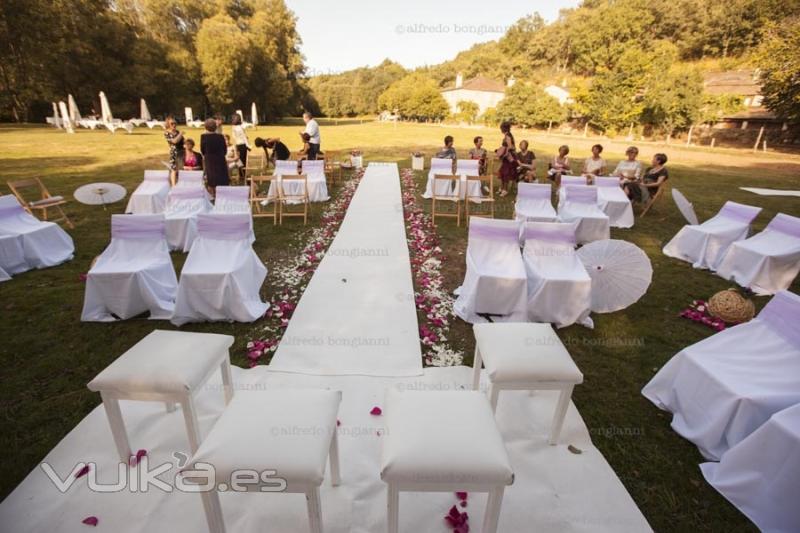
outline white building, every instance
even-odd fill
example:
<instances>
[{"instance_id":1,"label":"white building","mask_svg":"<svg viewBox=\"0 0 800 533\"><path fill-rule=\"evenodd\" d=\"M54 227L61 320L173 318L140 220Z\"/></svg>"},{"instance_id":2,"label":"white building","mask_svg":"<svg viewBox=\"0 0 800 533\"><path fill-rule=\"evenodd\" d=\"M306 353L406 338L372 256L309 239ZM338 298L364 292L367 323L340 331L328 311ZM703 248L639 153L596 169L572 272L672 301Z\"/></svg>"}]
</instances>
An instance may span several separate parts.
<instances>
[{"instance_id":1,"label":"white building","mask_svg":"<svg viewBox=\"0 0 800 533\"><path fill-rule=\"evenodd\" d=\"M470 101L476 103L479 108L479 115L484 113L489 107L496 107L499 102L503 99L505 91L505 85L501 82L482 77L477 77L463 82L463 76L459 73L456 78L455 86L441 91L441 94L448 103L452 113L458 112L457 105L459 101ZM508 80L509 86L513 85L514 79Z\"/></svg>"},{"instance_id":2,"label":"white building","mask_svg":"<svg viewBox=\"0 0 800 533\"><path fill-rule=\"evenodd\" d=\"M573 102L569 92L565 89L556 85L549 85L544 88L544 92L556 99L557 99L562 106Z\"/></svg>"}]
</instances>

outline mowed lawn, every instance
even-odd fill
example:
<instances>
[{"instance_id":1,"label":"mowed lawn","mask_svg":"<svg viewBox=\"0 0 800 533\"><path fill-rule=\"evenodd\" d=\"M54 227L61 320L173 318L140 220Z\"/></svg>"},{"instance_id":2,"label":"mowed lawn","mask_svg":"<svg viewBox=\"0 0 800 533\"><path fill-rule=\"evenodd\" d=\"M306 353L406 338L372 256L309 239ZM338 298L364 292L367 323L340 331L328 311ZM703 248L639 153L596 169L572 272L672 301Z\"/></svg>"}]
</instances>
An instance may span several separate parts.
<instances>
[{"instance_id":1,"label":"mowed lawn","mask_svg":"<svg viewBox=\"0 0 800 533\"><path fill-rule=\"evenodd\" d=\"M586 377L584 384L576 388L574 399L594 440L656 531L747 531L755 528L704 481L697 465L704 461L694 446L676 435L669 427L670 415L659 411L640 395L641 387L680 349L712 334L711 330L677 317L692 299L705 298L732 285L713 275L662 255L660 249L684 223L668 196L631 230L612 230L612 237L632 241L647 252L653 263L654 281L644 299L624 311L595 317L595 330L574 326L558 331ZM77 227L70 231L76 246L75 260L54 268L22 274L0 285L0 373L0 407L5 424L0 443L5 452L0 471L0 497L7 495L59 440L99 403L99 396L88 391L84 385L98 372L155 327L172 328L168 323L134 320L113 324L86 324L79 322L84 286L80 277L109 241L109 214L123 212L124 200L105 210L71 201L67 210ZM79 130L74 136L46 127L0 126L0 192L7 193L6 180L40 175L52 193L70 198L77 186L98 181L120 182L131 193L147 168L159 169L168 152L160 130L136 129L134 134ZM713 215L727 199L764 207L753 227L761 230L778 211L800 217L800 199L757 196L738 189L741 185L800 189L800 156L729 151L710 151L640 143L641 157L646 163L655 151L669 154L670 185L681 189L694 203L701 221ZM474 135L483 135L490 150L500 142L500 134L494 129L347 121L322 121L322 146L325 151L362 149L367 160L394 161L407 168L411 152L418 150L431 157L447 133L455 136L458 153L467 153ZM296 253L308 228L317 223L322 207L316 204L307 229L294 219L281 227L263 219L256 221L256 251L270 269ZM447 219L437 227L448 259L444 266L449 290L455 289L463 279L466 230ZM543 135L517 130L516 140L528 139L537 155L540 176L558 145L569 143L576 166L597 140ZM243 347L257 326L249 324L205 324L185 326L186 330L235 334L233 363L246 367ZM248 130L249 136L280 136L293 150L299 148L300 121ZM473 344L470 326L457 320L448 336L453 347L462 350L471 365ZM612 167L621 156L628 143L601 141ZM510 218L513 212L513 195L498 201L497 217ZM425 188L425 174L417 172L419 193ZM262 292L267 295L276 289L268 278ZM188 136L199 140L200 130L187 129ZM186 254L173 254L179 269ZM796 281L791 290L800 292L800 283ZM758 308L768 300L757 298Z\"/></svg>"}]
</instances>

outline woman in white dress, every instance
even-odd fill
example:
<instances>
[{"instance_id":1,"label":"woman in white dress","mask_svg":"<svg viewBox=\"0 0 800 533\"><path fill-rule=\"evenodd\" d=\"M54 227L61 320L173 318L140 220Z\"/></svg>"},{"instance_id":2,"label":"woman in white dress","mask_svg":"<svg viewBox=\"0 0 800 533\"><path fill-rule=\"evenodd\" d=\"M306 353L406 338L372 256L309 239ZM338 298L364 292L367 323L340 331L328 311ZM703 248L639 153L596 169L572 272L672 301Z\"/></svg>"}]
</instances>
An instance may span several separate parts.
<instances>
[{"instance_id":1,"label":"woman in white dress","mask_svg":"<svg viewBox=\"0 0 800 533\"><path fill-rule=\"evenodd\" d=\"M582 171L582 175L588 178L591 184L595 177L602 176L606 173L606 162L600 155L604 148L599 144L592 145L592 156L585 160Z\"/></svg>"},{"instance_id":2,"label":"woman in white dress","mask_svg":"<svg viewBox=\"0 0 800 533\"><path fill-rule=\"evenodd\" d=\"M630 181L636 181L640 179L642 174L642 167L640 162L636 159L638 155L639 151L635 146L631 146L625 151L627 159L619 162L612 175L623 179L623 184Z\"/></svg>"}]
</instances>

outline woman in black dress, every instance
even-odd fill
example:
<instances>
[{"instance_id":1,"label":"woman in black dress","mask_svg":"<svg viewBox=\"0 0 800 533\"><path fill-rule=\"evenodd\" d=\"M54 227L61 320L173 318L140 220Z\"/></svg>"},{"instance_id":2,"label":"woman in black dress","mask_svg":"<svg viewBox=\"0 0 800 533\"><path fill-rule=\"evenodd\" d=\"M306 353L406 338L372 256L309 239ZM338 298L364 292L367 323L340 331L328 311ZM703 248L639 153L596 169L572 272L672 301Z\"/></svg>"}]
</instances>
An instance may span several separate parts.
<instances>
[{"instance_id":1,"label":"woman in black dress","mask_svg":"<svg viewBox=\"0 0 800 533\"><path fill-rule=\"evenodd\" d=\"M215 197L215 191L217 186L225 186L229 185L229 178L228 167L226 159L227 147L223 135L216 133L217 123L213 118L205 120L205 125L206 133L202 134L200 140L201 150L204 160L204 165L206 173L207 186L212 197Z\"/></svg>"},{"instance_id":2,"label":"woman in black dress","mask_svg":"<svg viewBox=\"0 0 800 533\"><path fill-rule=\"evenodd\" d=\"M624 187L624 190L630 199L637 202L646 203L657 193L659 189L669 177L669 173L665 165L667 161L667 156L662 153L658 153L653 156L651 166L645 172L641 179L626 183Z\"/></svg>"}]
</instances>

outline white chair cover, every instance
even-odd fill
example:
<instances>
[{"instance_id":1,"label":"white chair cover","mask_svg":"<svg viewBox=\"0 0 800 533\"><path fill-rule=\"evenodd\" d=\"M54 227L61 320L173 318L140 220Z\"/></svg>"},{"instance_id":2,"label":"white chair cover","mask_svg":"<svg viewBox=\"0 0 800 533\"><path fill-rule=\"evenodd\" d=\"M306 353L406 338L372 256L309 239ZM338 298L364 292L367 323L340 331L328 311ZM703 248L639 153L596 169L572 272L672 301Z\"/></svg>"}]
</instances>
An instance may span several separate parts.
<instances>
[{"instance_id":1,"label":"white chair cover","mask_svg":"<svg viewBox=\"0 0 800 533\"><path fill-rule=\"evenodd\" d=\"M719 460L727 450L741 441L766 421L772 414L800 402L800 388L798 384L800 367L800 296L782 290L775 295L754 320L720 332L683 350L671 359L644 388L642 393L658 407L673 412L672 428L697 446L703 455L712 460Z\"/></svg>"},{"instance_id":2,"label":"white chair cover","mask_svg":"<svg viewBox=\"0 0 800 533\"><path fill-rule=\"evenodd\" d=\"M477 181L467 181L467 176L475 177L480 175L478 160L464 159L458 159L456 162L456 170L455 174L461 177L460 197L466 200L467 193L471 197L470 201L474 203L479 203L482 201L479 198L483 196L481 183Z\"/></svg>"},{"instance_id":3,"label":"white chair cover","mask_svg":"<svg viewBox=\"0 0 800 533\"><path fill-rule=\"evenodd\" d=\"M19 272L35 268L44 268L60 264L73 258L74 246L72 239L57 223L42 221L25 211L14 196L10 195L0 196L0 235L16 237L21 245L26 267L22 271L18 261L17 251L12 253L17 257L10 262L17 264L13 269ZM15 245L9 244L8 246L18 249Z\"/></svg>"},{"instance_id":4,"label":"white chair cover","mask_svg":"<svg viewBox=\"0 0 800 533\"><path fill-rule=\"evenodd\" d=\"M453 159L433 158L432 159L425 192L422 197L428 199L433 197L433 192L434 174L453 175ZM437 185L437 196L444 196L452 194L450 188L450 184L445 182L439 182Z\"/></svg>"},{"instance_id":5,"label":"white chair cover","mask_svg":"<svg viewBox=\"0 0 800 533\"><path fill-rule=\"evenodd\" d=\"M523 258L528 280L527 305L527 316L529 321L553 323L557 327L563 327L576 323L592 326L590 316L592 281L575 251L576 239L574 225L567 223L529 222L523 227L524 241Z\"/></svg>"},{"instance_id":6,"label":"white chair cover","mask_svg":"<svg viewBox=\"0 0 800 533\"><path fill-rule=\"evenodd\" d=\"M250 219L249 215L221 214L200 214L197 224L198 234L181 273L175 309L171 322L176 325L201 321L228 321L251 322L263 316L269 306L261 300L260 289L267 274L267 268L254 252L249 239L250 231Z\"/></svg>"},{"instance_id":7,"label":"white chair cover","mask_svg":"<svg viewBox=\"0 0 800 533\"><path fill-rule=\"evenodd\" d=\"M203 185L204 172L201 170L179 170L176 186L182 187L187 186L196 187L198 186L202 187Z\"/></svg>"},{"instance_id":8,"label":"white chair cover","mask_svg":"<svg viewBox=\"0 0 800 533\"><path fill-rule=\"evenodd\" d=\"M309 199L310 202L321 202L329 200L329 196L324 171L324 160L306 161L302 161L303 171L307 177L307 184ZM298 195L302 194L302 183L298 181L287 181L284 185L279 178L285 175L298 175L298 161L276 161L276 165L274 176L278 176L279 180L271 182L268 192L268 196L277 200L278 194L279 181L283 185L286 194L293 195ZM300 202L292 201L288 203L298 203Z\"/></svg>"},{"instance_id":9,"label":"white chair cover","mask_svg":"<svg viewBox=\"0 0 800 533\"><path fill-rule=\"evenodd\" d=\"M565 187L575 185L588 185L587 178L583 176L563 175L560 181L560 186L558 190L558 204L559 210L563 205L565 197Z\"/></svg>"},{"instance_id":10,"label":"white chair cover","mask_svg":"<svg viewBox=\"0 0 800 533\"><path fill-rule=\"evenodd\" d=\"M480 314L490 314L493 321L525 321L526 281L525 270L520 253L519 240L519 223L511 220L490 219L475 217L471 217L469 223L469 234L466 258L467 265L465 278L454 306L455 313L464 320L471 323L487 321Z\"/></svg>"},{"instance_id":11,"label":"white chair cover","mask_svg":"<svg viewBox=\"0 0 800 533\"><path fill-rule=\"evenodd\" d=\"M517 221L524 222L532 222L536 221L547 222L553 222L557 220L557 215L555 210L552 205L552 189L550 184L527 183L521 182L518 185L518 190L515 205L515 217Z\"/></svg>"},{"instance_id":12,"label":"white chair cover","mask_svg":"<svg viewBox=\"0 0 800 533\"><path fill-rule=\"evenodd\" d=\"M130 196L125 212L135 214L159 214L164 212L166 207L167 198L170 188L170 178L168 170L144 170L144 180Z\"/></svg>"},{"instance_id":13,"label":"white chair cover","mask_svg":"<svg viewBox=\"0 0 800 533\"><path fill-rule=\"evenodd\" d=\"M595 177L594 182L597 187L598 195L598 205L603 212L609 217L610 227L627 228L633 227L634 223L634 217L632 205L629 199L621 188L619 178L615 177Z\"/></svg>"},{"instance_id":14,"label":"white chair cover","mask_svg":"<svg viewBox=\"0 0 800 533\"><path fill-rule=\"evenodd\" d=\"M197 215L210 212L213 208L203 187L191 186L184 185L183 187L173 187L168 196L167 207L165 212L167 241L171 250L189 251L196 236Z\"/></svg>"},{"instance_id":15,"label":"white chair cover","mask_svg":"<svg viewBox=\"0 0 800 533\"><path fill-rule=\"evenodd\" d=\"M455 174L461 176L480 176L479 167L479 160L465 159L458 159L456 162L456 169Z\"/></svg>"},{"instance_id":16,"label":"white chair cover","mask_svg":"<svg viewBox=\"0 0 800 533\"><path fill-rule=\"evenodd\" d=\"M559 207L558 219L562 222L572 222L577 224L576 239L578 244L583 244L597 240L610 239L609 217L598 208L597 187L584 185L567 185L560 188L559 194L564 195L564 202Z\"/></svg>"},{"instance_id":17,"label":"white chair cover","mask_svg":"<svg viewBox=\"0 0 800 533\"><path fill-rule=\"evenodd\" d=\"M87 275L84 303L81 320L102 322L131 318L149 310L151 319L169 319L173 312L177 288L177 279L166 240L165 220L163 215L112 215L111 226L112 237L109 245L99 257Z\"/></svg>"},{"instance_id":18,"label":"white chair cover","mask_svg":"<svg viewBox=\"0 0 800 533\"><path fill-rule=\"evenodd\" d=\"M750 238L733 243L717 268L717 274L726 279L735 281L761 295L773 294L781 290L788 289L800 270L800 218L778 213L762 232Z\"/></svg>"},{"instance_id":19,"label":"white chair cover","mask_svg":"<svg viewBox=\"0 0 800 533\"><path fill-rule=\"evenodd\" d=\"M700 225L685 225L662 250L665 255L692 263L694 268L715 269L723 258L732 243L746 238L752 222L761 210L760 208L727 201L718 214Z\"/></svg>"},{"instance_id":20,"label":"white chair cover","mask_svg":"<svg viewBox=\"0 0 800 533\"><path fill-rule=\"evenodd\" d=\"M255 242L255 236L253 231L252 210L250 199L250 188L246 186L218 186L216 189L216 197L214 207L212 211L213 214L245 214L250 215L251 243Z\"/></svg>"},{"instance_id":21,"label":"white chair cover","mask_svg":"<svg viewBox=\"0 0 800 533\"><path fill-rule=\"evenodd\" d=\"M0 278L9 279L11 275L27 271L29 268L24 256L23 241L21 235L0 235Z\"/></svg>"},{"instance_id":22,"label":"white chair cover","mask_svg":"<svg viewBox=\"0 0 800 533\"><path fill-rule=\"evenodd\" d=\"M800 403L777 413L750 435L725 453L719 463L704 463L699 467L708 482L752 521L763 532L784 532L797 531L800 521L800 506L797 501L800 489Z\"/></svg>"}]
</instances>

